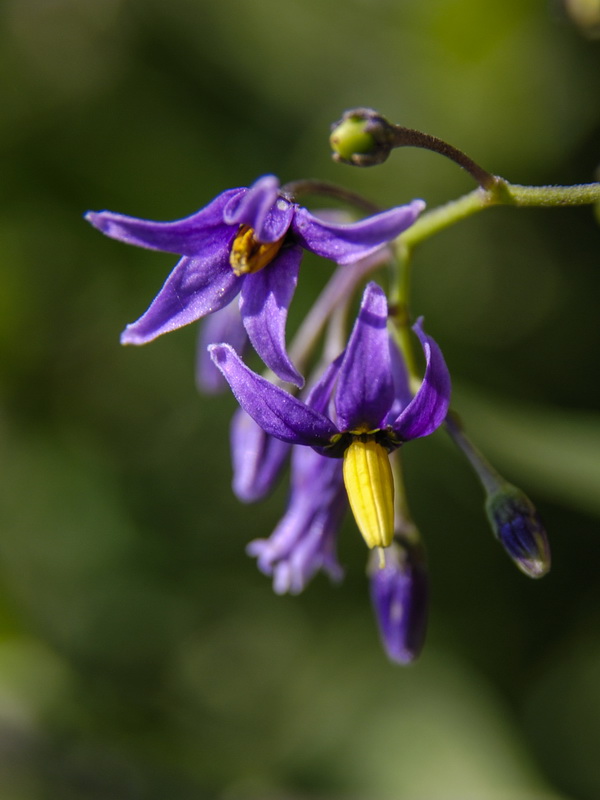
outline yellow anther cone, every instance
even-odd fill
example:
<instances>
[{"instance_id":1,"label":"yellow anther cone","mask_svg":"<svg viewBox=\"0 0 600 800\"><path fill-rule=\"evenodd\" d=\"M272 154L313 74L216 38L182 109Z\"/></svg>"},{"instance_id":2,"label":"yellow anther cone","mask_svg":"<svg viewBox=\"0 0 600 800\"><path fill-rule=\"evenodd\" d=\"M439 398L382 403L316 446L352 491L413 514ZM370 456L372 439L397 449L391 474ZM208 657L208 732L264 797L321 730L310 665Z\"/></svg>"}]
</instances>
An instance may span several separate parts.
<instances>
[{"instance_id":1,"label":"yellow anther cone","mask_svg":"<svg viewBox=\"0 0 600 800\"><path fill-rule=\"evenodd\" d=\"M344 454L343 471L344 481L351 508L358 527L369 548L387 547L392 543L394 528L394 514L393 501L394 493L393 478L388 454L385 448L373 440L363 441L357 438L349 445Z\"/></svg>"},{"instance_id":2,"label":"yellow anther cone","mask_svg":"<svg viewBox=\"0 0 600 800\"><path fill-rule=\"evenodd\" d=\"M239 276L245 274L258 272L270 263L278 253L281 248L285 237L270 243L260 243L255 237L253 229L246 225L241 225L232 245L230 253L230 264L235 274Z\"/></svg>"}]
</instances>

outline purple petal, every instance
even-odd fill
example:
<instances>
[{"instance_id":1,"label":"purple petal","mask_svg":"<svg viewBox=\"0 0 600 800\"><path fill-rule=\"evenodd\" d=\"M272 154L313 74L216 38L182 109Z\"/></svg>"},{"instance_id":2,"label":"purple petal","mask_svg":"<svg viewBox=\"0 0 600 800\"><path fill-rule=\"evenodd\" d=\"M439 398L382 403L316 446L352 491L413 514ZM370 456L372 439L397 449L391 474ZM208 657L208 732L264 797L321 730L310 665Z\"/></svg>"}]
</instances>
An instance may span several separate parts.
<instances>
[{"instance_id":1,"label":"purple petal","mask_svg":"<svg viewBox=\"0 0 600 800\"><path fill-rule=\"evenodd\" d=\"M392 240L413 224L426 205L423 200L414 200L409 204L386 211L352 224L335 224L327 223L310 214L307 210L301 207L297 208L292 224L292 228L301 245L310 251L341 264L352 264L370 254L384 244Z\"/></svg>"},{"instance_id":2,"label":"purple petal","mask_svg":"<svg viewBox=\"0 0 600 800\"><path fill-rule=\"evenodd\" d=\"M289 455L290 445L266 434L262 428L242 409L238 409L232 418L230 434L233 469L233 490L237 497L245 503L255 502L265 497L273 488Z\"/></svg>"},{"instance_id":3,"label":"purple petal","mask_svg":"<svg viewBox=\"0 0 600 800\"><path fill-rule=\"evenodd\" d=\"M127 326L121 337L121 343L137 345L144 344L163 334L194 322L206 315L216 311L228 304L239 291L242 279L236 276L229 266L228 253L224 251L216 254L211 258L193 258L183 257L172 272L148 309L137 321Z\"/></svg>"},{"instance_id":4,"label":"purple petal","mask_svg":"<svg viewBox=\"0 0 600 800\"><path fill-rule=\"evenodd\" d=\"M423 321L421 317L413 327L420 340L426 357L426 368L422 383L417 393L393 423L392 427L401 440L406 441L428 435L437 429L445 419L449 407L451 391L451 382L449 372L440 349L433 339L425 334L422 327Z\"/></svg>"},{"instance_id":5,"label":"purple petal","mask_svg":"<svg viewBox=\"0 0 600 800\"><path fill-rule=\"evenodd\" d=\"M199 254L208 255L222 247L227 249L236 231L223 222L223 212L226 205L241 195L246 190L237 188L223 192L205 207L189 217L171 222L156 222L122 215L107 211L87 213L85 218L95 227L111 238L130 244L150 249L171 252L181 255L193 256Z\"/></svg>"},{"instance_id":6,"label":"purple petal","mask_svg":"<svg viewBox=\"0 0 600 800\"><path fill-rule=\"evenodd\" d=\"M339 580L343 575L336 556L336 536L347 506L347 501L343 484L341 462L320 456L308 448L295 448L292 457L290 501L286 513L269 539L252 541L247 548L248 555L257 556L259 569L267 575L273 575L274 591L279 594L287 592L294 594L301 592L312 577L321 569L327 571L332 579Z\"/></svg>"},{"instance_id":7,"label":"purple petal","mask_svg":"<svg viewBox=\"0 0 600 800\"><path fill-rule=\"evenodd\" d=\"M221 343L228 343L238 352L242 354L247 342L247 335L242 323L238 304L231 302L226 306L200 320L196 356L196 383L199 391L208 394L216 394L227 388L227 384L219 370L214 365L208 353L207 348L210 344Z\"/></svg>"},{"instance_id":8,"label":"purple petal","mask_svg":"<svg viewBox=\"0 0 600 800\"><path fill-rule=\"evenodd\" d=\"M237 225L244 224L253 229L255 238L260 242L267 243L276 241L284 236L290 226L294 211L294 206L284 198L279 195L279 180L274 176L268 175L259 179L247 190L232 198L224 210L223 218L229 225Z\"/></svg>"},{"instance_id":9,"label":"purple petal","mask_svg":"<svg viewBox=\"0 0 600 800\"><path fill-rule=\"evenodd\" d=\"M400 546L394 543L386 552L386 565L382 568L372 568L370 584L372 601L383 645L390 659L401 664L409 664L420 654L425 639L428 609L428 578L425 563L419 548L412 545Z\"/></svg>"},{"instance_id":10,"label":"purple petal","mask_svg":"<svg viewBox=\"0 0 600 800\"><path fill-rule=\"evenodd\" d=\"M289 394L247 368L229 345L213 345L208 349L214 362L223 373L240 405L268 434L287 442L312 446L326 446L338 430L327 417L315 411Z\"/></svg>"},{"instance_id":11,"label":"purple petal","mask_svg":"<svg viewBox=\"0 0 600 800\"><path fill-rule=\"evenodd\" d=\"M285 341L285 330L288 308L296 288L302 250L297 245L282 250L268 266L256 273L245 275L241 293L240 308L243 323L252 344L264 363L281 379L302 387L304 383L304 379L294 366L287 355Z\"/></svg>"},{"instance_id":12,"label":"purple petal","mask_svg":"<svg viewBox=\"0 0 600 800\"><path fill-rule=\"evenodd\" d=\"M365 289L358 316L349 340L341 367L335 402L340 430L353 430L364 426L368 429L380 428L394 400L394 393L387 326L387 301L383 291L377 284L370 282Z\"/></svg>"}]
</instances>

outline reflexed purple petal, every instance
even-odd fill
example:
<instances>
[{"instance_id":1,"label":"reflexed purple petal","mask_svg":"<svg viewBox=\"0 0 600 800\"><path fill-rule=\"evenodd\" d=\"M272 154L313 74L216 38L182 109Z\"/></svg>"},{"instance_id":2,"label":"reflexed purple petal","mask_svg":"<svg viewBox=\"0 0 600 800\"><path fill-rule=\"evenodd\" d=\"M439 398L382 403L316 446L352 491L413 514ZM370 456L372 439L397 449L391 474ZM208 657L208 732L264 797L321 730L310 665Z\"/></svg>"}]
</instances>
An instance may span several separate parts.
<instances>
[{"instance_id":1,"label":"reflexed purple petal","mask_svg":"<svg viewBox=\"0 0 600 800\"><path fill-rule=\"evenodd\" d=\"M247 548L248 555L257 556L259 569L267 575L273 575L274 591L279 594L287 592L294 594L301 592L315 573L321 569L325 570L334 581L342 578L342 570L336 558L336 537L347 503L342 476L342 466L340 461L321 457L308 448L295 448L292 458L290 501L286 513L269 539L252 541Z\"/></svg>"},{"instance_id":2,"label":"reflexed purple petal","mask_svg":"<svg viewBox=\"0 0 600 800\"><path fill-rule=\"evenodd\" d=\"M426 632L428 609L428 578L425 563L419 550L411 545L401 546L394 543L386 552L386 564L384 568L372 567L370 584L372 601L383 645L390 659L401 664L408 664L418 656L423 646Z\"/></svg>"},{"instance_id":3,"label":"reflexed purple petal","mask_svg":"<svg viewBox=\"0 0 600 800\"><path fill-rule=\"evenodd\" d=\"M230 302L239 290L242 279L236 276L230 268L227 253L223 252L211 258L193 258L183 257L172 272L148 309L137 321L127 326L121 337L121 343L137 345L144 344L163 334L194 322L206 315L218 310Z\"/></svg>"},{"instance_id":4,"label":"reflexed purple petal","mask_svg":"<svg viewBox=\"0 0 600 800\"><path fill-rule=\"evenodd\" d=\"M287 354L285 344L285 331L288 309L297 284L297 279L302 253L301 248L294 246L290 248L284 248L268 266L256 273L245 275L241 293L240 310L243 322L251 342L264 363L280 378L301 387L305 380L295 368Z\"/></svg>"},{"instance_id":5,"label":"reflexed purple petal","mask_svg":"<svg viewBox=\"0 0 600 800\"><path fill-rule=\"evenodd\" d=\"M266 496L273 488L289 455L291 445L268 435L243 409L238 409L232 418L230 434L233 469L233 490L237 497L244 502L255 502Z\"/></svg>"},{"instance_id":6,"label":"reflexed purple petal","mask_svg":"<svg viewBox=\"0 0 600 800\"><path fill-rule=\"evenodd\" d=\"M335 402L340 430L353 430L365 425L367 429L380 428L393 402L394 395L387 325L387 301L383 291L377 284L370 282L365 289L358 316L349 340L342 363L336 393Z\"/></svg>"},{"instance_id":7,"label":"reflexed purple petal","mask_svg":"<svg viewBox=\"0 0 600 800\"><path fill-rule=\"evenodd\" d=\"M220 372L213 363L206 348L211 344L220 343L230 344L239 354L243 353L247 340L247 335L242 323L238 304L231 302L227 306L207 316L200 321L199 327L196 356L196 383L199 391L208 394L215 394L227 389L227 383Z\"/></svg>"},{"instance_id":8,"label":"reflexed purple petal","mask_svg":"<svg viewBox=\"0 0 600 800\"><path fill-rule=\"evenodd\" d=\"M213 345L208 349L214 362L223 373L240 405L266 432L286 442L314 446L326 446L338 430L326 416L316 412L294 397L247 368L229 345Z\"/></svg>"},{"instance_id":9,"label":"reflexed purple petal","mask_svg":"<svg viewBox=\"0 0 600 800\"><path fill-rule=\"evenodd\" d=\"M433 339L425 334L422 327L422 317L413 327L422 344L426 359L426 371L421 385L415 396L392 424L393 429L402 440L406 441L428 435L437 429L445 419L449 407L451 391L451 382L449 372L440 349Z\"/></svg>"},{"instance_id":10,"label":"reflexed purple petal","mask_svg":"<svg viewBox=\"0 0 600 800\"><path fill-rule=\"evenodd\" d=\"M260 242L267 243L276 241L284 236L290 226L294 211L294 206L284 198L279 195L279 182L276 176L268 175L259 179L246 191L234 197L226 206L223 217L226 222L231 225L237 225L244 224L253 229L255 238Z\"/></svg>"},{"instance_id":11,"label":"reflexed purple petal","mask_svg":"<svg viewBox=\"0 0 600 800\"><path fill-rule=\"evenodd\" d=\"M87 213L85 218L95 227L111 238L130 244L150 249L171 252L181 255L193 256L201 253L205 257L222 247L227 250L236 231L223 222L223 211L225 206L243 193L245 189L231 189L220 194L208 205L189 217L171 222L156 222L122 215L107 211Z\"/></svg>"},{"instance_id":12,"label":"reflexed purple petal","mask_svg":"<svg viewBox=\"0 0 600 800\"><path fill-rule=\"evenodd\" d=\"M413 224L426 205L422 200L415 200L408 204L380 213L352 224L342 225L327 223L317 218L301 207L297 208L292 225L293 230L303 247L312 252L341 264L352 264L368 255L397 236Z\"/></svg>"}]
</instances>

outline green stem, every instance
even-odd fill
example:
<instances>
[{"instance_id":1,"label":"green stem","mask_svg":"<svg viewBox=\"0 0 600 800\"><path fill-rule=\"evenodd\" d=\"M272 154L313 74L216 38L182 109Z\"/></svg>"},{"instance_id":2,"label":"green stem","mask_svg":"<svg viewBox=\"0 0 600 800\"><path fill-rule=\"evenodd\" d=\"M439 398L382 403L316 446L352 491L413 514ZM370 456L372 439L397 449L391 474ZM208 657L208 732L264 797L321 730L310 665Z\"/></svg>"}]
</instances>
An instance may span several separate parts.
<instances>
[{"instance_id":1,"label":"green stem","mask_svg":"<svg viewBox=\"0 0 600 800\"><path fill-rule=\"evenodd\" d=\"M600 183L571 186L524 186L511 184L498 177L494 185L487 188L480 187L457 199L426 213L394 241L397 267L392 283L390 294L390 315L396 340L405 358L409 374L413 380L418 380L417 362L415 356L410 331L410 311L409 307L411 266L413 249L427 238L484 209L496 205L552 207L561 207L600 203Z\"/></svg>"},{"instance_id":2,"label":"green stem","mask_svg":"<svg viewBox=\"0 0 600 800\"><path fill-rule=\"evenodd\" d=\"M501 179L492 189L479 188L457 199L426 213L406 231L397 238L404 248L411 249L434 234L488 207L499 205L527 207L560 207L592 204L600 201L600 183L571 186L523 186L511 184Z\"/></svg>"},{"instance_id":3,"label":"green stem","mask_svg":"<svg viewBox=\"0 0 600 800\"><path fill-rule=\"evenodd\" d=\"M593 204L600 201L600 183L596 183L567 186L524 186L505 183L507 198L503 204L522 206L542 206L546 207L555 206L571 206Z\"/></svg>"},{"instance_id":4,"label":"green stem","mask_svg":"<svg viewBox=\"0 0 600 800\"><path fill-rule=\"evenodd\" d=\"M410 377L418 378L418 368L414 350L410 327L410 313L409 306L412 252L397 243L394 249L396 257L395 262L391 262L391 266L396 266L392 273L389 302L389 317L392 324L393 334L404 358Z\"/></svg>"},{"instance_id":5,"label":"green stem","mask_svg":"<svg viewBox=\"0 0 600 800\"><path fill-rule=\"evenodd\" d=\"M485 189L492 190L501 179L493 175L479 165L463 152L457 148L438 138L417 130L406 128L402 126L392 126L391 147L399 147L410 146L424 148L438 153L452 160L464 169Z\"/></svg>"},{"instance_id":6,"label":"green stem","mask_svg":"<svg viewBox=\"0 0 600 800\"><path fill-rule=\"evenodd\" d=\"M502 487L506 485L506 481L495 469L474 444L467 435L456 412L450 411L446 417L445 426L446 430L455 443L464 453L477 475L488 495L494 494Z\"/></svg>"}]
</instances>

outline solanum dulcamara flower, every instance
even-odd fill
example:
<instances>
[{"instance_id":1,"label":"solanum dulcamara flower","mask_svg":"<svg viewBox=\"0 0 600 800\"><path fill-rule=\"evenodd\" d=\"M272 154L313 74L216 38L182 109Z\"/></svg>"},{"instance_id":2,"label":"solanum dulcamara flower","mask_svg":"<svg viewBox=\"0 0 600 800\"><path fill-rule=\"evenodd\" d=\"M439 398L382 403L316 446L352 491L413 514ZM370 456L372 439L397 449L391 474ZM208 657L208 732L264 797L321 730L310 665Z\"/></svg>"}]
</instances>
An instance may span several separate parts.
<instances>
[{"instance_id":1,"label":"solanum dulcamara flower","mask_svg":"<svg viewBox=\"0 0 600 800\"><path fill-rule=\"evenodd\" d=\"M252 345L267 366L282 380L302 386L303 379L286 352L285 331L288 309L296 287L303 248L342 265L354 264L397 236L412 224L426 205L420 199L350 224L337 224L320 220L285 194L275 176L265 175L248 188L235 188L223 192L205 207L186 218L171 222L155 222L106 211L87 213L86 219L109 237L134 245L177 254L182 257L145 313L135 322L127 326L121 337L122 343L139 345L193 322L226 306L239 294L242 320Z\"/></svg>"},{"instance_id":2,"label":"solanum dulcamara flower","mask_svg":"<svg viewBox=\"0 0 600 800\"><path fill-rule=\"evenodd\" d=\"M385 548L390 546L394 534L393 481L388 454L409 440L428 435L437 429L446 416L450 399L450 376L438 345L424 332L421 319L413 326L423 348L426 364L423 380L416 394L411 396L406 385L400 387L394 349L387 328L388 309L385 293L376 283L369 283L365 289L357 318L345 350L325 371L304 402L271 383L248 368L229 344L219 344L210 346L211 356L228 381L239 404L268 434L291 444L309 446L322 455L343 458L343 477L351 507L360 531L369 547Z\"/></svg>"}]
</instances>

